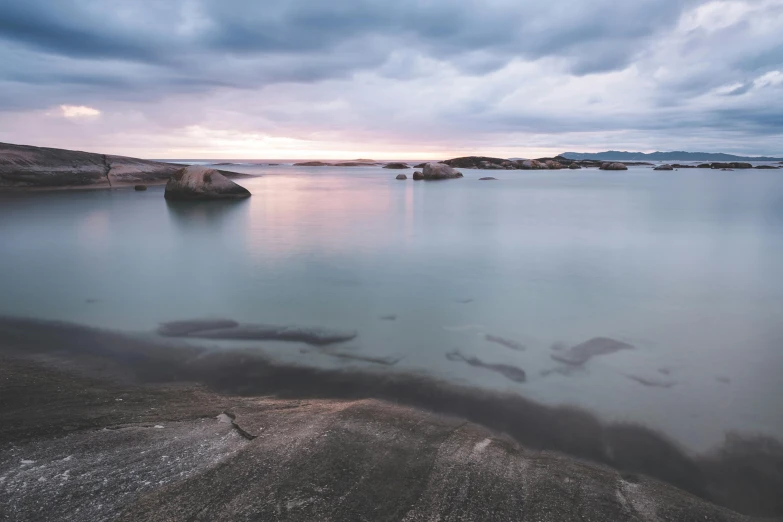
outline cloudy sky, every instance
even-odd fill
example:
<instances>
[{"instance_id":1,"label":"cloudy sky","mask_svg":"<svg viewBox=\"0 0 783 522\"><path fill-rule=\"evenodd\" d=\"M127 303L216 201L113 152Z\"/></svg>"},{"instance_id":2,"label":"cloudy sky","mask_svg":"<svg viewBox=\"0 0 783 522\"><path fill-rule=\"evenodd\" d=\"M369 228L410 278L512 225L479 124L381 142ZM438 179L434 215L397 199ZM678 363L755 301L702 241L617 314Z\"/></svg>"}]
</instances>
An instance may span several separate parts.
<instances>
[{"instance_id":1,"label":"cloudy sky","mask_svg":"<svg viewBox=\"0 0 783 522\"><path fill-rule=\"evenodd\" d=\"M505 0L1 0L0 5L0 141L159 158L440 158L468 154L533 157L566 151L635 150L681 150L783 155L783 0L551 0L547 2Z\"/></svg>"}]
</instances>

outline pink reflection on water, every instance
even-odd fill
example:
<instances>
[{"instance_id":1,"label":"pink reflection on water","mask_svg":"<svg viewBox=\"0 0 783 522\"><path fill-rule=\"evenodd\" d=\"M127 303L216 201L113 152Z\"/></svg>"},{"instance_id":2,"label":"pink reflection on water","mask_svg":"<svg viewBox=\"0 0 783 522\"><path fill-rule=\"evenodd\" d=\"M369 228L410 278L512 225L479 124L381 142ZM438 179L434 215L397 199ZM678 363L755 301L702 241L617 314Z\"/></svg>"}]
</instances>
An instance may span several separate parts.
<instances>
[{"instance_id":1,"label":"pink reflection on water","mask_svg":"<svg viewBox=\"0 0 783 522\"><path fill-rule=\"evenodd\" d=\"M249 228L248 245L252 255L256 257L281 259L295 254L337 254L371 250L387 242L392 234L399 234L400 225L387 218L402 200L405 209L402 226L406 229L413 227L413 194L408 190L403 194L387 184L379 183L368 187L366 180L357 180L350 177L290 176L271 176L250 181L245 184L253 193L249 215Z\"/></svg>"}]
</instances>

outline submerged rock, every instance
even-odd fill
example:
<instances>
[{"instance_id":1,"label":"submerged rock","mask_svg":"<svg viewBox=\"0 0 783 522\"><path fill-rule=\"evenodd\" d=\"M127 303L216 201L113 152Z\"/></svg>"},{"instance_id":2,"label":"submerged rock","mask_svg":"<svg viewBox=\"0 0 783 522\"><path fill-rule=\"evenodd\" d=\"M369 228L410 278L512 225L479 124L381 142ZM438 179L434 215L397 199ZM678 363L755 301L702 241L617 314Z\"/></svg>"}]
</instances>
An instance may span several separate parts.
<instances>
[{"instance_id":1,"label":"submerged rock","mask_svg":"<svg viewBox=\"0 0 783 522\"><path fill-rule=\"evenodd\" d=\"M406 180L408 179L406 175L404 174L398 174L395 179L400 180Z\"/></svg>"},{"instance_id":2,"label":"submerged rock","mask_svg":"<svg viewBox=\"0 0 783 522\"><path fill-rule=\"evenodd\" d=\"M424 167L422 173L424 180L434 180L458 178L464 177L463 175L448 165L441 163L427 163Z\"/></svg>"},{"instance_id":3,"label":"submerged rock","mask_svg":"<svg viewBox=\"0 0 783 522\"><path fill-rule=\"evenodd\" d=\"M557 361L572 365L581 365L585 363L594 356L604 355L627 349L633 349L634 346L624 342L604 337L597 337L580 344L572 347L567 351L563 351L551 354L551 358Z\"/></svg>"},{"instance_id":4,"label":"submerged rock","mask_svg":"<svg viewBox=\"0 0 783 522\"><path fill-rule=\"evenodd\" d=\"M632 374L624 374L625 377L647 387L670 388L677 384L675 381L664 381L657 379L645 377L640 376Z\"/></svg>"},{"instance_id":5,"label":"submerged rock","mask_svg":"<svg viewBox=\"0 0 783 522\"><path fill-rule=\"evenodd\" d=\"M497 178L491 177L481 177L483 178L479 178L479 180L497 180Z\"/></svg>"},{"instance_id":6,"label":"submerged rock","mask_svg":"<svg viewBox=\"0 0 783 522\"><path fill-rule=\"evenodd\" d=\"M177 171L170 179L166 186L164 197L171 200L201 200L224 199L237 199L249 197L251 193L246 189L230 180L217 171L204 166L193 165Z\"/></svg>"},{"instance_id":7,"label":"submerged rock","mask_svg":"<svg viewBox=\"0 0 783 522\"><path fill-rule=\"evenodd\" d=\"M674 167L671 165L666 164L668 165L661 165L654 168L653 170L660 171L670 171L674 170Z\"/></svg>"},{"instance_id":8,"label":"submerged rock","mask_svg":"<svg viewBox=\"0 0 783 522\"><path fill-rule=\"evenodd\" d=\"M501 345L516 351L522 351L526 350L526 346L522 343L509 339L489 334L485 334L485 340Z\"/></svg>"},{"instance_id":9,"label":"submerged rock","mask_svg":"<svg viewBox=\"0 0 783 522\"><path fill-rule=\"evenodd\" d=\"M499 373L505 377L516 382L526 382L526 372L520 368L504 364L492 363L487 363L475 357L462 355L459 351L455 350L446 354L446 358L451 361L460 361L472 366L487 369Z\"/></svg>"},{"instance_id":10,"label":"submerged rock","mask_svg":"<svg viewBox=\"0 0 783 522\"><path fill-rule=\"evenodd\" d=\"M358 333L354 331L337 331L321 328L306 328L295 326L240 324L233 321L218 320L214 321L196 321L178 321L170 323L163 323L158 330L159 334L172 337L189 337L225 340L264 340L298 342L320 346L344 342L354 339Z\"/></svg>"},{"instance_id":11,"label":"submerged rock","mask_svg":"<svg viewBox=\"0 0 783 522\"><path fill-rule=\"evenodd\" d=\"M235 321L226 319L195 319L193 320L187 320L167 322L160 325L156 332L160 335L174 337L184 336L201 331L238 327L239 323Z\"/></svg>"}]
</instances>

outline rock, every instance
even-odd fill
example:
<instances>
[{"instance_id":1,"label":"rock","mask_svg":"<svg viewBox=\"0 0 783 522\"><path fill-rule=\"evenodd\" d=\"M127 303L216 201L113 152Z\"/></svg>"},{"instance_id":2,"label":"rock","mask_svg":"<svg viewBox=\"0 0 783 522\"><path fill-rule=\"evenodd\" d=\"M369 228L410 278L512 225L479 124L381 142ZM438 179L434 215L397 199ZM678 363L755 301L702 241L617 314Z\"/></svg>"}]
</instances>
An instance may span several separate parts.
<instances>
[{"instance_id":1,"label":"rock","mask_svg":"<svg viewBox=\"0 0 783 522\"><path fill-rule=\"evenodd\" d=\"M575 346L574 346L567 351L551 354L551 358L557 361L572 365L582 365L595 356L613 353L620 350L633 349L634 347L627 343L604 337L597 337Z\"/></svg>"},{"instance_id":2,"label":"rock","mask_svg":"<svg viewBox=\"0 0 783 522\"><path fill-rule=\"evenodd\" d=\"M496 372L513 381L522 383L526 381L526 373L523 369L504 364L492 363L487 363L473 356L465 356L456 350L446 354L446 359L453 361L460 361L472 366L487 369Z\"/></svg>"},{"instance_id":3,"label":"rock","mask_svg":"<svg viewBox=\"0 0 783 522\"><path fill-rule=\"evenodd\" d=\"M499 158L476 156L469 156L467 157L454 158L441 162L453 168L476 169L505 170L515 168L513 164L508 160Z\"/></svg>"},{"instance_id":4,"label":"rock","mask_svg":"<svg viewBox=\"0 0 783 522\"><path fill-rule=\"evenodd\" d=\"M424 178L423 174L419 171L415 171L412 176L412 179L415 180L423 180Z\"/></svg>"},{"instance_id":5,"label":"rock","mask_svg":"<svg viewBox=\"0 0 783 522\"><path fill-rule=\"evenodd\" d=\"M374 166L375 166L375 163L369 163L363 162L351 161L349 162L343 162L326 165L322 165L325 166L348 167Z\"/></svg>"},{"instance_id":6,"label":"rock","mask_svg":"<svg viewBox=\"0 0 783 522\"><path fill-rule=\"evenodd\" d=\"M702 163L697 166L697 168L710 168L713 166L709 163Z\"/></svg>"},{"instance_id":7,"label":"rock","mask_svg":"<svg viewBox=\"0 0 783 522\"><path fill-rule=\"evenodd\" d=\"M235 321L227 319L196 319L188 320L167 322L161 324L157 331L159 335L174 337L186 336L201 331L238 327L239 323Z\"/></svg>"},{"instance_id":8,"label":"rock","mask_svg":"<svg viewBox=\"0 0 783 522\"><path fill-rule=\"evenodd\" d=\"M661 165L656 167L652 170L661 171L669 171L674 170L674 167L671 165Z\"/></svg>"},{"instance_id":9,"label":"rock","mask_svg":"<svg viewBox=\"0 0 783 522\"><path fill-rule=\"evenodd\" d=\"M483 178L479 178L479 180L497 180L497 178L491 177L481 177Z\"/></svg>"},{"instance_id":10,"label":"rock","mask_svg":"<svg viewBox=\"0 0 783 522\"><path fill-rule=\"evenodd\" d=\"M583 167L576 163L571 163L568 167L568 168L573 170L580 169Z\"/></svg>"},{"instance_id":11,"label":"rock","mask_svg":"<svg viewBox=\"0 0 783 522\"><path fill-rule=\"evenodd\" d=\"M778 169L780 168L775 166L769 165L760 165L753 167L756 169Z\"/></svg>"},{"instance_id":12,"label":"rock","mask_svg":"<svg viewBox=\"0 0 783 522\"><path fill-rule=\"evenodd\" d=\"M293 166L307 166L309 167L314 166L318 167L327 166L334 166L330 163L329 163L318 161L308 161L306 162L294 163Z\"/></svg>"},{"instance_id":13,"label":"rock","mask_svg":"<svg viewBox=\"0 0 783 522\"><path fill-rule=\"evenodd\" d=\"M246 189L230 180L217 171L204 166L193 165L182 169L173 174L166 186L164 196L167 200L202 200L225 199L237 199L249 197L251 193Z\"/></svg>"},{"instance_id":14,"label":"rock","mask_svg":"<svg viewBox=\"0 0 783 522\"><path fill-rule=\"evenodd\" d=\"M551 170L555 170L562 169L563 165L559 162L554 160L546 160L545 165Z\"/></svg>"},{"instance_id":15,"label":"rock","mask_svg":"<svg viewBox=\"0 0 783 522\"><path fill-rule=\"evenodd\" d=\"M395 179L400 180L407 180L407 176L404 174L398 174Z\"/></svg>"},{"instance_id":16,"label":"rock","mask_svg":"<svg viewBox=\"0 0 783 522\"><path fill-rule=\"evenodd\" d=\"M428 163L426 162L422 163L421 163L414 166L413 168L418 168L416 169L422 168Z\"/></svg>"},{"instance_id":17,"label":"rock","mask_svg":"<svg viewBox=\"0 0 783 522\"><path fill-rule=\"evenodd\" d=\"M511 349L517 351L522 351L526 350L526 346L524 344L514 340L508 339L502 337L489 334L485 334L485 340L492 342Z\"/></svg>"},{"instance_id":18,"label":"rock","mask_svg":"<svg viewBox=\"0 0 783 522\"><path fill-rule=\"evenodd\" d=\"M260 350L214 350L72 324L0 316L0 418L14 421L0 423L0 514L11 521L56 520L355 520L635 520L750 522L736 511L759 517L783 516L779 492L783 490L783 443L771 437L732 434L709 454L690 454L659 432L636 424L604 422L576 406L549 406L509 391L495 392L453 384L416 372L313 368L272 359Z\"/></svg>"},{"instance_id":19,"label":"rock","mask_svg":"<svg viewBox=\"0 0 783 522\"><path fill-rule=\"evenodd\" d=\"M195 320L197 321L179 321L171 323L163 323L157 332L161 335L172 337L186 337L227 340L268 340L292 342L299 342L319 346L345 342L353 339L357 336L357 332L334 331L323 328L311 328L292 326L241 324L231 321L231 326L216 326L212 328L205 327L205 321ZM195 329L187 329L190 325L196 325ZM223 321L219 319L216 323Z\"/></svg>"},{"instance_id":20,"label":"rock","mask_svg":"<svg viewBox=\"0 0 783 522\"><path fill-rule=\"evenodd\" d=\"M147 190L147 186L145 185L135 185L134 188L135 191L145 191Z\"/></svg>"},{"instance_id":21,"label":"rock","mask_svg":"<svg viewBox=\"0 0 783 522\"><path fill-rule=\"evenodd\" d=\"M548 169L549 167L544 163L540 162L537 160L522 160L517 163L519 169L528 170L533 170Z\"/></svg>"},{"instance_id":22,"label":"rock","mask_svg":"<svg viewBox=\"0 0 783 522\"><path fill-rule=\"evenodd\" d=\"M625 164L617 162L605 162L600 166L600 170L628 170L628 168Z\"/></svg>"},{"instance_id":23,"label":"rock","mask_svg":"<svg viewBox=\"0 0 783 522\"><path fill-rule=\"evenodd\" d=\"M711 164L711 168L716 169L748 169L753 168L752 164L744 162L732 162L728 163L716 162Z\"/></svg>"},{"instance_id":24,"label":"rock","mask_svg":"<svg viewBox=\"0 0 783 522\"><path fill-rule=\"evenodd\" d=\"M451 167L443 163L427 163L423 169L422 175L425 180L434 180L458 178L463 177L462 174L455 170Z\"/></svg>"},{"instance_id":25,"label":"rock","mask_svg":"<svg viewBox=\"0 0 783 522\"><path fill-rule=\"evenodd\" d=\"M0 189L92 187L106 187L131 186L141 183L163 183L183 166L179 165L120 156L107 155L59 149L0 143Z\"/></svg>"},{"instance_id":26,"label":"rock","mask_svg":"<svg viewBox=\"0 0 783 522\"><path fill-rule=\"evenodd\" d=\"M397 162L392 162L394 163L389 163L384 166L383 168L388 169L407 169L411 167L407 165L408 164Z\"/></svg>"}]
</instances>

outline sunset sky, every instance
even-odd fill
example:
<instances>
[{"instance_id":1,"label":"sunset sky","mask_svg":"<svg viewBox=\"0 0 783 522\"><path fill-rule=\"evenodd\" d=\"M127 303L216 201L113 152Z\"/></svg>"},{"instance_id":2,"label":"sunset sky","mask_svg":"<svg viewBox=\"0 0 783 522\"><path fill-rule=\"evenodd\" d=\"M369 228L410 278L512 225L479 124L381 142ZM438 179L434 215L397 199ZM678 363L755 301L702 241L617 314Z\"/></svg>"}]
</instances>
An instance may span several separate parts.
<instances>
[{"instance_id":1,"label":"sunset sky","mask_svg":"<svg viewBox=\"0 0 783 522\"><path fill-rule=\"evenodd\" d=\"M0 141L154 158L440 158L474 154L508 157L535 157L567 151L636 150L678 150L783 155L783 0L700 1L696 0L559 0L543 2L512 0L262 0L7 0L0 2Z\"/></svg>"}]
</instances>

